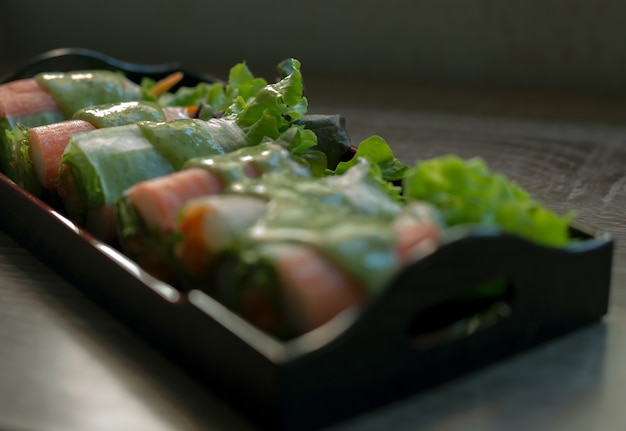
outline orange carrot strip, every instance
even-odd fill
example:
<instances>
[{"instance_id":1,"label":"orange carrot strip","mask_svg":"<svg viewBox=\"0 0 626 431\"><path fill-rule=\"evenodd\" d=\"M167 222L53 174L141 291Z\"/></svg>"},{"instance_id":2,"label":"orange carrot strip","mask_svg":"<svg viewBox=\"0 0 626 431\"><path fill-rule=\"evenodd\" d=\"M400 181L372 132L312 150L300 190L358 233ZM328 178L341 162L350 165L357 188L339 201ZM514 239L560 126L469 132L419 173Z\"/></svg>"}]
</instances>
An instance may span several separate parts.
<instances>
[{"instance_id":1,"label":"orange carrot strip","mask_svg":"<svg viewBox=\"0 0 626 431\"><path fill-rule=\"evenodd\" d=\"M156 82L154 86L150 89L150 93L155 96L159 96L168 91L182 80L183 76L184 76L182 72L176 72Z\"/></svg>"},{"instance_id":2,"label":"orange carrot strip","mask_svg":"<svg viewBox=\"0 0 626 431\"><path fill-rule=\"evenodd\" d=\"M182 264L185 270L189 275L198 276L205 273L214 257L212 253L208 252L205 246L203 232L203 221L206 213L206 209L199 205L188 205L185 209L185 214L180 223L179 229L182 234L182 238L176 249L175 253Z\"/></svg>"}]
</instances>

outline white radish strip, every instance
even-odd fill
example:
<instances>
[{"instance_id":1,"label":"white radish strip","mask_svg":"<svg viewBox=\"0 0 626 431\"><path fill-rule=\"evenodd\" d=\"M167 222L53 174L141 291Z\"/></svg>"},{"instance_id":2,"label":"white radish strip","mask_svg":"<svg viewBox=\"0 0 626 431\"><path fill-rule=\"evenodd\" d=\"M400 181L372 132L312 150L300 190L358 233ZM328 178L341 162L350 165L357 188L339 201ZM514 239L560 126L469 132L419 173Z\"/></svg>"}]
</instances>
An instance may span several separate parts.
<instances>
[{"instance_id":1,"label":"white radish strip","mask_svg":"<svg viewBox=\"0 0 626 431\"><path fill-rule=\"evenodd\" d=\"M177 119L186 119L190 118L189 108L185 107L173 106L169 106L167 107L163 107L163 112L165 116L165 121L171 121Z\"/></svg>"},{"instance_id":2,"label":"white radish strip","mask_svg":"<svg viewBox=\"0 0 626 431\"><path fill-rule=\"evenodd\" d=\"M196 275L205 273L216 254L233 244L238 239L268 210L266 201L252 196L238 195L214 195L193 199L186 203L180 212L178 229L183 237L175 249L176 255L189 274Z\"/></svg>"},{"instance_id":3,"label":"white radish strip","mask_svg":"<svg viewBox=\"0 0 626 431\"><path fill-rule=\"evenodd\" d=\"M218 253L233 244L240 237L242 232L246 231L260 219L267 212L267 201L250 196L232 195L222 195L211 197L205 201L206 209L202 223L202 234L204 243L207 249L213 253Z\"/></svg>"},{"instance_id":4,"label":"white radish strip","mask_svg":"<svg viewBox=\"0 0 626 431\"><path fill-rule=\"evenodd\" d=\"M194 241L199 241L204 251L214 254L218 253L230 246L239 238L267 212L267 201L252 196L240 195L214 195L194 199L187 202L181 211L180 220L180 229L186 237L194 236Z\"/></svg>"}]
</instances>

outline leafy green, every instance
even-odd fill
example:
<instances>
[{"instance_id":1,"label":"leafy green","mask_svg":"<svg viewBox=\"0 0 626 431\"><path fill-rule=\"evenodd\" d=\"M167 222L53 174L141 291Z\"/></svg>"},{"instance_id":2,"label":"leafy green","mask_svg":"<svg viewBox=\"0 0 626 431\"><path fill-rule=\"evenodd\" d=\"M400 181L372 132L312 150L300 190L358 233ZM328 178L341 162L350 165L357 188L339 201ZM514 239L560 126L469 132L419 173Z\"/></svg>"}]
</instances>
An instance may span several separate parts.
<instances>
[{"instance_id":1,"label":"leafy green","mask_svg":"<svg viewBox=\"0 0 626 431\"><path fill-rule=\"evenodd\" d=\"M238 124L244 129L251 127L268 115L277 120L276 129L280 134L287 129L293 121L302 117L306 112L308 104L303 94L302 76L300 70L300 62L292 58L293 72L276 83L267 85L260 89L253 98L246 99L240 95L236 97L231 105L224 113L225 118L235 118ZM266 135L271 138L277 139L278 135Z\"/></svg>"},{"instance_id":2,"label":"leafy green","mask_svg":"<svg viewBox=\"0 0 626 431\"><path fill-rule=\"evenodd\" d=\"M338 163L335 173L342 174L349 168L357 163L359 158L365 159L370 163L379 167L382 178L386 181L397 181L403 178L409 167L396 158L392 150L385 140L379 136L375 135L366 139L360 143L354 156L350 161Z\"/></svg>"},{"instance_id":3,"label":"leafy green","mask_svg":"<svg viewBox=\"0 0 626 431\"><path fill-rule=\"evenodd\" d=\"M42 187L37 178L33 168L30 155L29 134L30 130L28 127L18 124L14 130L14 140L17 171L17 178L16 182L22 187L36 196L42 194Z\"/></svg>"},{"instance_id":4,"label":"leafy green","mask_svg":"<svg viewBox=\"0 0 626 431\"><path fill-rule=\"evenodd\" d=\"M387 189L387 192L397 200L402 199L402 189L393 182L400 181L408 170L410 168L398 160L385 140L379 136L374 135L366 139L360 143L354 156L348 161L340 162L337 166L334 173L339 175L343 174L363 160L367 161L370 167L372 177L377 179L380 184Z\"/></svg>"},{"instance_id":5,"label":"leafy green","mask_svg":"<svg viewBox=\"0 0 626 431\"><path fill-rule=\"evenodd\" d=\"M302 125L307 129L313 131L317 138L317 143L315 149L322 152L326 155L328 168L332 170L335 170L343 157L347 154L351 147L351 140L345 127L345 119L339 115L306 114L294 124Z\"/></svg>"},{"instance_id":6,"label":"leafy green","mask_svg":"<svg viewBox=\"0 0 626 431\"><path fill-rule=\"evenodd\" d=\"M264 87L269 83L263 78L255 77L250 70L245 62L238 64L231 68L225 93L231 97L228 98L232 101L235 96L248 100L253 97Z\"/></svg>"},{"instance_id":7,"label":"leafy green","mask_svg":"<svg viewBox=\"0 0 626 431\"><path fill-rule=\"evenodd\" d=\"M435 205L441 211L446 223L451 226L462 224L479 224L498 227L504 231L530 239L540 244L559 247L565 245L569 240L569 224L574 215L559 216L530 197L528 193L514 182L500 174L491 172L482 158L464 160L453 154L419 162L406 175L403 181L404 194L407 199L425 200Z\"/></svg>"},{"instance_id":8,"label":"leafy green","mask_svg":"<svg viewBox=\"0 0 626 431\"><path fill-rule=\"evenodd\" d=\"M262 78L255 77L244 62L237 64L230 69L228 83L218 82L211 83L202 82L192 87L181 87L174 92L167 92L159 96L157 100L163 106L195 106L202 105L204 111L208 110L216 115L226 110L236 98L241 98L246 101L255 96L261 89L267 85L267 81ZM148 77L143 79L141 84L144 94L149 99L150 89L157 83Z\"/></svg>"}]
</instances>

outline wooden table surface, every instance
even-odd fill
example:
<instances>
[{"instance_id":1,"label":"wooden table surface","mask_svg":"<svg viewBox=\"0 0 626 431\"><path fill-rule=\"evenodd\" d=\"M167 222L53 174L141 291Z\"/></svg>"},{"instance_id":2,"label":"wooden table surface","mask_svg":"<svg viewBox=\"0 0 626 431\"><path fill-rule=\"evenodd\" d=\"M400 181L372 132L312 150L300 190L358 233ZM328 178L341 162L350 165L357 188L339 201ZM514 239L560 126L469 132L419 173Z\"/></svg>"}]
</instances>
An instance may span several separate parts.
<instances>
[{"instance_id":1,"label":"wooden table surface","mask_svg":"<svg viewBox=\"0 0 626 431\"><path fill-rule=\"evenodd\" d=\"M492 168L514 179L540 201L560 213L576 210L579 222L613 234L616 242L610 312L602 322L433 389L329 427L326 431L405 430L449 431L456 430L622 430L626 421L626 366L626 234L623 210L626 204L626 102L606 96L551 94L523 91L420 87L378 82L339 82L324 79L306 81L311 113L340 113L346 117L348 129L355 143L375 133L385 138L405 163L452 152L465 157L482 156ZM18 431L159 430L256 430L234 410L161 355L68 282L33 257L11 238L11 232L0 232L0 429Z\"/></svg>"}]
</instances>

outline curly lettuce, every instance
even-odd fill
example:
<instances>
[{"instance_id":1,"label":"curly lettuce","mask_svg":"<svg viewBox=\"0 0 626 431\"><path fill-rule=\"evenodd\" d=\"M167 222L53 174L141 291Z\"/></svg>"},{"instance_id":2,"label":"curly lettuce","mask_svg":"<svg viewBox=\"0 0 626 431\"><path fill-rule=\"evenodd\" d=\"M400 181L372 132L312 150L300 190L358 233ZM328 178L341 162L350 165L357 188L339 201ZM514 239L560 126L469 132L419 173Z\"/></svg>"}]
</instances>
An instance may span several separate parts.
<instances>
[{"instance_id":1,"label":"curly lettuce","mask_svg":"<svg viewBox=\"0 0 626 431\"><path fill-rule=\"evenodd\" d=\"M406 199L424 200L434 204L441 212L447 225L474 224L497 227L505 232L517 235L543 245L558 247L564 246L570 241L569 226L574 214L558 215L530 197L528 193L513 181L500 174L491 172L483 159L475 158L464 160L453 154L419 162L407 173L403 180L404 195Z\"/></svg>"}]
</instances>

